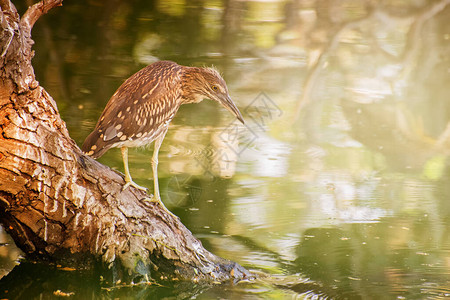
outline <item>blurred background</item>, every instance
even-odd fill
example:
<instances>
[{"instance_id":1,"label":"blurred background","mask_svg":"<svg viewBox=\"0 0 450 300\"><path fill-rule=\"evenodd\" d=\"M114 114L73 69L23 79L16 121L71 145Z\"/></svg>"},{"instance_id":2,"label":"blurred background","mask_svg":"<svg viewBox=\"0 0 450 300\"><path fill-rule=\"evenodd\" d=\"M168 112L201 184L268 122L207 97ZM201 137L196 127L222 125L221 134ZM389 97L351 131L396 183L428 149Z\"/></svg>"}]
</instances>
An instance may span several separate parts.
<instances>
[{"instance_id":1,"label":"blurred background","mask_svg":"<svg viewBox=\"0 0 450 300\"><path fill-rule=\"evenodd\" d=\"M33 30L35 56L33 63L38 81L54 98L73 139L80 145L93 128L107 101L124 80L146 65L159 60L170 60L189 66L214 66L223 74L232 97L244 116L245 126L237 122L230 113L210 101L182 107L172 123L159 155L159 172L162 200L202 242L209 251L271 276L252 282L208 287L174 283L138 288L102 289L99 277L88 278L77 273L18 263L21 253L0 226L0 295L4 298L50 298L57 289L76 293L73 297L83 299L115 298L126 299L157 297L210 299L231 298L441 299L450 296L450 88L450 0L388 0L199 1L176 0L170 1L66 0L63 5L39 20ZM138 184L152 188L151 151L150 147L130 150L130 173ZM99 161L123 173L120 150L112 148ZM31 2L13 1L22 15Z\"/></svg>"}]
</instances>

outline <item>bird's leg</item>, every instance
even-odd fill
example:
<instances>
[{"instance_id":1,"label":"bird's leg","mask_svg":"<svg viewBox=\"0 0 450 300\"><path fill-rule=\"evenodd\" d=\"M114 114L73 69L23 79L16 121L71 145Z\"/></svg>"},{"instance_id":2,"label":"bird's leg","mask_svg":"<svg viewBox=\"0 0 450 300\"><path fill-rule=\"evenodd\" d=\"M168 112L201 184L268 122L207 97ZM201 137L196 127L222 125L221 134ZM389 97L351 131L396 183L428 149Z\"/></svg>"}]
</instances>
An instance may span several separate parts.
<instances>
[{"instance_id":1,"label":"bird's leg","mask_svg":"<svg viewBox=\"0 0 450 300\"><path fill-rule=\"evenodd\" d=\"M142 190L147 191L147 188L140 186L133 182L131 177L130 174L128 164L128 148L126 147L121 147L121 151L124 165L125 177L125 184L122 189L123 190L124 190L130 186L132 186L138 189Z\"/></svg>"},{"instance_id":2,"label":"bird's leg","mask_svg":"<svg viewBox=\"0 0 450 300\"><path fill-rule=\"evenodd\" d=\"M155 140L154 150L153 155L151 160L152 168L154 183L154 196L156 200L160 201L160 196L158 178L157 168L158 166L158 160L159 150L163 140L165 136L165 131L162 135Z\"/></svg>"},{"instance_id":3,"label":"bird's leg","mask_svg":"<svg viewBox=\"0 0 450 300\"><path fill-rule=\"evenodd\" d=\"M152 201L154 202L158 202L163 208L165 210L171 215L175 217L176 217L174 214L167 209L161 200L159 189L158 176L157 168L158 166L158 156L160 147L163 141L167 131L167 129L155 140L153 156L151 160L152 166L153 175L154 183L154 195Z\"/></svg>"}]
</instances>

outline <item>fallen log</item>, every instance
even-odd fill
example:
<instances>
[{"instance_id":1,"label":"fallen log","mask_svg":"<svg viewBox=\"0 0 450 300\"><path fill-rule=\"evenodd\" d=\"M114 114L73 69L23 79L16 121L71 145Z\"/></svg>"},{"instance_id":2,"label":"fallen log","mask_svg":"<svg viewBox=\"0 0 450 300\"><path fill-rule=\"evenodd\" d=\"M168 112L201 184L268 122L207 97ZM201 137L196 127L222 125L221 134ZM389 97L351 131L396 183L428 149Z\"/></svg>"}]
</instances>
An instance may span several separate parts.
<instances>
[{"instance_id":1,"label":"fallen log","mask_svg":"<svg viewBox=\"0 0 450 300\"><path fill-rule=\"evenodd\" d=\"M30 7L21 18L10 0L0 0L0 22L2 29L0 35L0 221L28 259L81 269L89 269L100 264L106 272L113 271L115 280L134 282L161 278L199 281L215 281L238 280L252 277L251 273L236 263L219 257L207 251L178 218L172 216L156 203L141 201L147 197L143 191L131 187L123 191L124 180L123 176L85 155L71 138L64 122L60 117L55 101L36 80L31 62L33 55L31 33L34 23L52 8L62 5L62 0L45 0Z\"/></svg>"}]
</instances>

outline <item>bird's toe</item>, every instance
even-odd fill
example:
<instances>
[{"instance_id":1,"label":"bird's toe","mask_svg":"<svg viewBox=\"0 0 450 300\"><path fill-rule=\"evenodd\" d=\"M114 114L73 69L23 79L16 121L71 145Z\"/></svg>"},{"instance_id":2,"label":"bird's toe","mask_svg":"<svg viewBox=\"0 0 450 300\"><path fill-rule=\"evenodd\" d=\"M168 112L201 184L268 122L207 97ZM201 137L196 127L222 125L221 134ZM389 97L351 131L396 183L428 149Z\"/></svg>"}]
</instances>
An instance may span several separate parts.
<instances>
[{"instance_id":1,"label":"bird's toe","mask_svg":"<svg viewBox=\"0 0 450 300\"><path fill-rule=\"evenodd\" d=\"M136 188L145 192L149 191L148 190L148 188L144 187L141 186L132 181L127 181L129 182L126 182L122 188L122 191L126 190L128 187L132 186Z\"/></svg>"},{"instance_id":2,"label":"bird's toe","mask_svg":"<svg viewBox=\"0 0 450 300\"><path fill-rule=\"evenodd\" d=\"M145 197L147 198L143 199L143 201L148 202L154 202L159 203L160 201L160 199L159 199L153 195L150 195L150 197Z\"/></svg>"}]
</instances>

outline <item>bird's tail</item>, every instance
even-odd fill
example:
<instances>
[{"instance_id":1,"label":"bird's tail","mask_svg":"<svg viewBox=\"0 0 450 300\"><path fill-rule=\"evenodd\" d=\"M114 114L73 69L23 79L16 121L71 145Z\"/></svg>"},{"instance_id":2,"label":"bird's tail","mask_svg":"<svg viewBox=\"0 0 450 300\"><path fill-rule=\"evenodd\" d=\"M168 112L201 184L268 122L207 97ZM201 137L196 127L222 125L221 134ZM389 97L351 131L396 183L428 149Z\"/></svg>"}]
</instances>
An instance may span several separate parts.
<instances>
[{"instance_id":1,"label":"bird's tail","mask_svg":"<svg viewBox=\"0 0 450 300\"><path fill-rule=\"evenodd\" d=\"M104 143L103 139L100 138L100 132L96 129L93 130L85 140L82 146L82 149L84 153L96 159L97 158L101 157L108 149L109 151L110 146L108 146Z\"/></svg>"}]
</instances>

